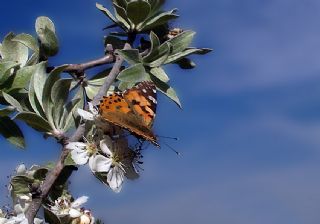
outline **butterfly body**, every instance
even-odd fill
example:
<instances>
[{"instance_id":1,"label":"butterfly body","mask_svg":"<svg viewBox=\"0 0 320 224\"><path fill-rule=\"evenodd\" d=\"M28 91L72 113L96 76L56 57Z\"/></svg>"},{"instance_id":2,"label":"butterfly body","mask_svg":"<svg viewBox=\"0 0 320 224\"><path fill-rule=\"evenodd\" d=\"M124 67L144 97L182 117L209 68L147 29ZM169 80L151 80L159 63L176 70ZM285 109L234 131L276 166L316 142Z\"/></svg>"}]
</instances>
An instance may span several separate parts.
<instances>
[{"instance_id":1,"label":"butterfly body","mask_svg":"<svg viewBox=\"0 0 320 224\"><path fill-rule=\"evenodd\" d=\"M156 113L156 89L154 84L150 81L145 81L140 83L136 86L121 93L116 92L109 96L104 98L99 105L99 112L102 118L112 123L128 130L135 135L151 142L155 145L159 147L156 136L153 133L151 129Z\"/></svg>"}]
</instances>

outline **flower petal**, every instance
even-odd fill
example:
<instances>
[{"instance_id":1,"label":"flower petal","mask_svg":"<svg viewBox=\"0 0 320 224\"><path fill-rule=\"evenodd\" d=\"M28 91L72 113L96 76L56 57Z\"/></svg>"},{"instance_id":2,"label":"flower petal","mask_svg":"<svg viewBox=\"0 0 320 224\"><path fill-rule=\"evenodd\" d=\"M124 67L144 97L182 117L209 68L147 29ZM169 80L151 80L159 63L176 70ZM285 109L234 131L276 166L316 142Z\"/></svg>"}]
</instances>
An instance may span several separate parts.
<instances>
[{"instance_id":1,"label":"flower petal","mask_svg":"<svg viewBox=\"0 0 320 224\"><path fill-rule=\"evenodd\" d=\"M86 120L90 120L93 121L94 119L94 115L91 113L87 111L83 110L79 108L77 111L80 116L84 119Z\"/></svg>"},{"instance_id":2,"label":"flower petal","mask_svg":"<svg viewBox=\"0 0 320 224\"><path fill-rule=\"evenodd\" d=\"M107 175L107 181L110 187L114 192L119 193L121 191L123 182L124 180L124 173L122 169L120 167L116 166L111 169L110 170Z\"/></svg>"},{"instance_id":3,"label":"flower petal","mask_svg":"<svg viewBox=\"0 0 320 224\"><path fill-rule=\"evenodd\" d=\"M91 102L88 103L89 110L94 116L97 115L98 115L98 109L97 111L96 106L95 108Z\"/></svg>"},{"instance_id":4,"label":"flower petal","mask_svg":"<svg viewBox=\"0 0 320 224\"><path fill-rule=\"evenodd\" d=\"M108 136L104 136L104 139L100 141L100 148L103 152L104 153L108 156L111 156L112 154L111 150L110 149L110 144L108 144L112 142L112 141L110 137Z\"/></svg>"},{"instance_id":5,"label":"flower petal","mask_svg":"<svg viewBox=\"0 0 320 224\"><path fill-rule=\"evenodd\" d=\"M73 218L77 218L81 216L81 212L78 210L74 209L70 209L69 214L70 217Z\"/></svg>"},{"instance_id":6,"label":"flower petal","mask_svg":"<svg viewBox=\"0 0 320 224\"><path fill-rule=\"evenodd\" d=\"M87 163L89 158L89 156L87 152L83 150L72 150L71 152L71 156L74 162L79 165L83 165Z\"/></svg>"},{"instance_id":7,"label":"flower petal","mask_svg":"<svg viewBox=\"0 0 320 224\"><path fill-rule=\"evenodd\" d=\"M74 150L80 150L78 149L83 150L86 148L86 143L80 142L71 142L67 144L66 147L67 149Z\"/></svg>"},{"instance_id":8,"label":"flower petal","mask_svg":"<svg viewBox=\"0 0 320 224\"><path fill-rule=\"evenodd\" d=\"M98 155L90 157L89 161L89 165L93 173L94 172L107 172L109 171L112 164L112 160L108 158L101 155Z\"/></svg>"},{"instance_id":9,"label":"flower petal","mask_svg":"<svg viewBox=\"0 0 320 224\"><path fill-rule=\"evenodd\" d=\"M82 204L86 203L87 202L89 197L85 196L82 196L78 198L73 202L71 203L71 207L74 208L80 208Z\"/></svg>"}]
</instances>

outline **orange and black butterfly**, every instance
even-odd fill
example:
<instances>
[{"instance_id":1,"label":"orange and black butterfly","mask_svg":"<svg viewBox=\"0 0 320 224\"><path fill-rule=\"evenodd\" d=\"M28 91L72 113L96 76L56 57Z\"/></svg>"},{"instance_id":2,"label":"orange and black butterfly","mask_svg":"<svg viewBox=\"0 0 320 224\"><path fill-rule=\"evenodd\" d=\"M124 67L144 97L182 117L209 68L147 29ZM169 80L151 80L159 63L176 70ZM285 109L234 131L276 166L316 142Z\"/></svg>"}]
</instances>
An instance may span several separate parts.
<instances>
[{"instance_id":1,"label":"orange and black butterfly","mask_svg":"<svg viewBox=\"0 0 320 224\"><path fill-rule=\"evenodd\" d=\"M112 123L128 130L135 135L151 142L158 147L159 147L156 136L154 134L151 129L153 124L154 119L156 115L157 98L156 93L156 87L152 81L144 81L133 87L123 92L116 92L109 96L105 96L99 105L99 112L102 118Z\"/></svg>"}]
</instances>

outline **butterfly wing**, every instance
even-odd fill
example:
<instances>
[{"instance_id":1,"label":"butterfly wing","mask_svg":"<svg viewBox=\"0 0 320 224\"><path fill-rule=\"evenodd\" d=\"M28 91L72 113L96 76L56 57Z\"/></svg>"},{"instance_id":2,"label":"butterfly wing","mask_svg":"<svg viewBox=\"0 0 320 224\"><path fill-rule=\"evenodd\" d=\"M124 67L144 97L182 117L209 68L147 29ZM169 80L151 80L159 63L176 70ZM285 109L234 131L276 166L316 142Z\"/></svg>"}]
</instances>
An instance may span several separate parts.
<instances>
[{"instance_id":1,"label":"butterfly wing","mask_svg":"<svg viewBox=\"0 0 320 224\"><path fill-rule=\"evenodd\" d=\"M123 97L122 93L116 93L104 98L99 105L99 110L101 117L110 122L123 128L127 129L138 136L150 141L157 146L159 146L157 142L156 143L156 138L151 130L148 125L146 125L141 117L136 114L136 113L127 101Z\"/></svg>"},{"instance_id":2,"label":"butterfly wing","mask_svg":"<svg viewBox=\"0 0 320 224\"><path fill-rule=\"evenodd\" d=\"M153 82L151 81L145 81L140 83L136 86L130 89L125 91L123 95L125 100L126 100L135 113L142 119L144 124L149 128L151 128L156 114L157 99L156 92L156 88Z\"/></svg>"}]
</instances>

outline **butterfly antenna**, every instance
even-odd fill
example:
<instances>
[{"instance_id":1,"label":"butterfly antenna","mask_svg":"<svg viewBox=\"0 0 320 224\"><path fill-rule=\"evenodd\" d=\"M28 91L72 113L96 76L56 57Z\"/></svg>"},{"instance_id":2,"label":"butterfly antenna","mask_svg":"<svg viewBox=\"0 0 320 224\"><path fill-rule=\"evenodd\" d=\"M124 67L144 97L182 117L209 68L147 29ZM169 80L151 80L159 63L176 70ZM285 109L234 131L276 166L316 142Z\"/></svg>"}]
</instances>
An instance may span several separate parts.
<instances>
[{"instance_id":1,"label":"butterfly antenna","mask_svg":"<svg viewBox=\"0 0 320 224\"><path fill-rule=\"evenodd\" d=\"M163 142L167 147L175 153L176 153L177 156L181 156L183 155L168 144L165 142Z\"/></svg>"},{"instance_id":2,"label":"butterfly antenna","mask_svg":"<svg viewBox=\"0 0 320 224\"><path fill-rule=\"evenodd\" d=\"M174 140L178 141L180 139L177 137L173 137L163 136L157 135L157 137L168 139Z\"/></svg>"}]
</instances>

